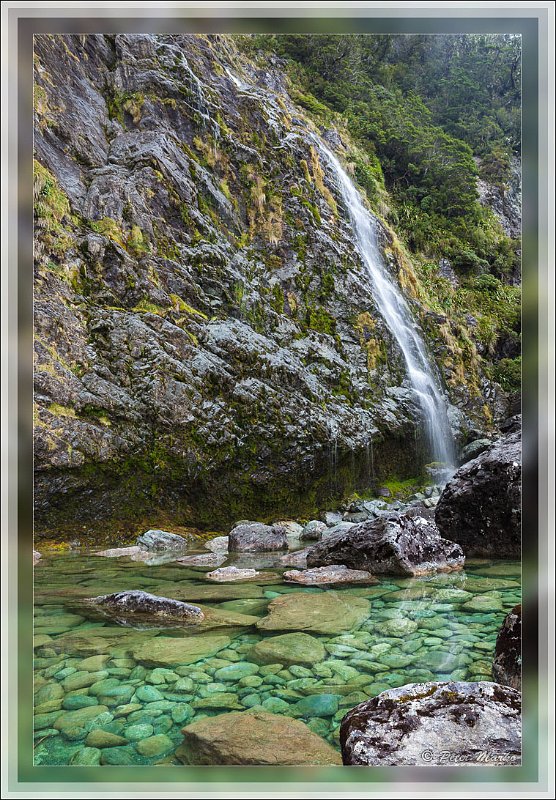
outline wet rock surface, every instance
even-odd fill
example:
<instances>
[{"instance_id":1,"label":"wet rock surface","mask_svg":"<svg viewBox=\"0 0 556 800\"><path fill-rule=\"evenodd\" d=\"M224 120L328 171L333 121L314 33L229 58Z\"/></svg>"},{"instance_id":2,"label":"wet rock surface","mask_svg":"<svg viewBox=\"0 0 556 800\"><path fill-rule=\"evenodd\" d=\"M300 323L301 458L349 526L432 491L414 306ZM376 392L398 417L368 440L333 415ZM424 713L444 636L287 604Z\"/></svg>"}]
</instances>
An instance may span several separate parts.
<instances>
[{"instance_id":1,"label":"wet rock surface","mask_svg":"<svg viewBox=\"0 0 556 800\"><path fill-rule=\"evenodd\" d=\"M522 653L522 641L521 604L519 604L507 615L497 637L492 671L493 679L499 683L521 691Z\"/></svg>"},{"instance_id":2,"label":"wet rock surface","mask_svg":"<svg viewBox=\"0 0 556 800\"><path fill-rule=\"evenodd\" d=\"M263 552L279 550L284 550L288 548L288 540L285 528L278 524L270 526L255 522L247 522L239 525L232 529L228 538L228 546L229 552L243 552L247 551L256 552Z\"/></svg>"},{"instance_id":3,"label":"wet rock surface","mask_svg":"<svg viewBox=\"0 0 556 800\"><path fill-rule=\"evenodd\" d=\"M231 36L118 34L110 36L38 36L35 40L36 261L34 343L36 360L35 505L36 535L100 519L146 519L154 503L209 526L229 527L231 507L253 516L264 507L277 518L292 513L292 504L312 517L325 501L392 474L413 475L421 460L420 419L410 390L391 392L404 368L403 357L376 305L335 187L317 151L306 114L289 95L280 61L260 71L240 52ZM379 246L388 247L393 236L378 222ZM329 129L328 140L338 143L338 133ZM370 358L380 345L381 358Z\"/></svg>"},{"instance_id":4,"label":"wet rock surface","mask_svg":"<svg viewBox=\"0 0 556 800\"><path fill-rule=\"evenodd\" d=\"M302 571L298 570L294 570L286 571L283 576L285 581L307 585L329 585L347 583L360 583L371 584L379 582L369 571L349 569L343 565L331 565L324 567L319 567Z\"/></svg>"},{"instance_id":5,"label":"wet rock surface","mask_svg":"<svg viewBox=\"0 0 556 800\"><path fill-rule=\"evenodd\" d=\"M386 691L374 698L353 708L342 720L340 735L343 763L347 765L385 766L394 765L438 765L453 766L454 762L469 764L496 763L516 766L521 763L521 694L513 689L496 683L429 682L420 684L410 684Z\"/></svg>"},{"instance_id":6,"label":"wet rock surface","mask_svg":"<svg viewBox=\"0 0 556 800\"><path fill-rule=\"evenodd\" d=\"M198 607L184 602L154 595L141 590L130 590L92 598L88 601L98 607L116 619L125 621L128 617L133 618L139 616L145 619L151 617L162 617L193 624L202 622L204 615Z\"/></svg>"},{"instance_id":7,"label":"wet rock surface","mask_svg":"<svg viewBox=\"0 0 556 800\"><path fill-rule=\"evenodd\" d=\"M501 438L479 456L460 467L446 486L436 508L435 519L441 534L461 545L466 556L519 558L521 553L521 433L515 432Z\"/></svg>"},{"instance_id":8,"label":"wet rock surface","mask_svg":"<svg viewBox=\"0 0 556 800\"><path fill-rule=\"evenodd\" d=\"M180 551L188 548L188 541L183 537L175 534L160 530L149 530L137 538L137 545L145 550L157 552L172 550Z\"/></svg>"},{"instance_id":9,"label":"wet rock surface","mask_svg":"<svg viewBox=\"0 0 556 800\"><path fill-rule=\"evenodd\" d=\"M423 575L440 571L460 570L465 560L460 546L441 537L435 524L419 516L409 516L401 514L392 514L373 521L359 524L347 530L328 537L310 548L307 554L307 564L309 568L341 563L353 570L365 570L374 574Z\"/></svg>"}]
</instances>

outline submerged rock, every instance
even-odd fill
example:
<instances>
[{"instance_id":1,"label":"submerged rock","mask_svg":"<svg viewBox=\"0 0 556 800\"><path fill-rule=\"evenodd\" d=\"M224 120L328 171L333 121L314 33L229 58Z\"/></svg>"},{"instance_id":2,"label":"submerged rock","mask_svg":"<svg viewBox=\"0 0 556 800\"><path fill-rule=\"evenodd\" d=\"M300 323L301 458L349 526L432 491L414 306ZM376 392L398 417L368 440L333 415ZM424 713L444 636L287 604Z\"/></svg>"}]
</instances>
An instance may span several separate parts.
<instances>
[{"instance_id":1,"label":"submerged rock","mask_svg":"<svg viewBox=\"0 0 556 800\"><path fill-rule=\"evenodd\" d=\"M203 621L204 615L200 608L184 602L154 595L143 591L135 591L131 590L93 598L89 601L109 612L109 616L126 619L128 615L140 615L144 617L157 617L195 624Z\"/></svg>"},{"instance_id":2,"label":"submerged rock","mask_svg":"<svg viewBox=\"0 0 556 800\"><path fill-rule=\"evenodd\" d=\"M424 575L440 571L446 572L462 568L464 557L460 546L440 537L435 524L421 517L393 513L375 520L356 525L344 533L340 533L323 540L309 549L307 556L307 567L343 564L351 569L362 570L377 574Z\"/></svg>"},{"instance_id":3,"label":"submerged rock","mask_svg":"<svg viewBox=\"0 0 556 800\"><path fill-rule=\"evenodd\" d=\"M327 742L314 733L302 722L291 718L262 711L251 712L245 711L240 713L230 713L200 720L183 728L184 742L176 751L176 757L185 764L196 765L255 765L278 766L309 765L341 765L340 756Z\"/></svg>"},{"instance_id":4,"label":"submerged rock","mask_svg":"<svg viewBox=\"0 0 556 800\"><path fill-rule=\"evenodd\" d=\"M371 584L378 583L378 579L369 572L362 570L352 570L343 565L335 565L325 566L301 571L297 570L292 570L284 573L283 577L286 581L296 583L307 585L325 585L347 583L364 583Z\"/></svg>"},{"instance_id":5,"label":"submerged rock","mask_svg":"<svg viewBox=\"0 0 556 800\"><path fill-rule=\"evenodd\" d=\"M99 551L94 555L98 556L111 558L128 557L136 561L144 561L149 559L152 554L144 548L137 545L134 546L114 548Z\"/></svg>"},{"instance_id":6,"label":"submerged rock","mask_svg":"<svg viewBox=\"0 0 556 800\"><path fill-rule=\"evenodd\" d=\"M176 560L176 563L188 566L212 566L217 567L226 560L226 556L213 552L211 553L194 555L182 557Z\"/></svg>"},{"instance_id":7,"label":"submerged rock","mask_svg":"<svg viewBox=\"0 0 556 800\"><path fill-rule=\"evenodd\" d=\"M185 550L188 546L188 541L179 535L161 530L152 529L139 536L137 540L137 545L147 550L157 552L169 550Z\"/></svg>"},{"instance_id":8,"label":"submerged rock","mask_svg":"<svg viewBox=\"0 0 556 800\"><path fill-rule=\"evenodd\" d=\"M300 592L278 597L272 600L268 607L269 615L257 622L257 627L262 630L292 630L328 634L343 633L357 628L368 618L370 611L370 604L368 600L350 595L339 596L330 592L322 592L315 594Z\"/></svg>"},{"instance_id":9,"label":"submerged rock","mask_svg":"<svg viewBox=\"0 0 556 800\"><path fill-rule=\"evenodd\" d=\"M184 638L177 638L158 636L143 643L133 651L133 659L148 667L168 667L191 664L214 655L231 644L231 640L228 636L217 634L200 634Z\"/></svg>"},{"instance_id":10,"label":"submerged rock","mask_svg":"<svg viewBox=\"0 0 556 800\"><path fill-rule=\"evenodd\" d=\"M246 551L259 552L280 550L284 550L288 548L288 540L285 529L277 525L270 526L255 522L249 522L240 524L233 528L228 537L229 541L229 552Z\"/></svg>"},{"instance_id":11,"label":"submerged rock","mask_svg":"<svg viewBox=\"0 0 556 800\"><path fill-rule=\"evenodd\" d=\"M261 664L281 664L285 665L306 664L314 664L324 660L326 656L326 651L322 642L313 636L298 632L265 638L255 644L249 653L249 657L255 662Z\"/></svg>"},{"instance_id":12,"label":"submerged rock","mask_svg":"<svg viewBox=\"0 0 556 800\"><path fill-rule=\"evenodd\" d=\"M521 435L517 432L502 438L493 444L487 451L460 467L445 488L436 507L435 519L441 534L460 544L467 556L476 556L500 558L519 558L521 551Z\"/></svg>"},{"instance_id":13,"label":"submerged rock","mask_svg":"<svg viewBox=\"0 0 556 800\"><path fill-rule=\"evenodd\" d=\"M343 761L345 765L375 766L480 764L519 765L521 758L521 694L515 690L499 684L483 681L474 683L456 682L433 682L407 685L388 690L350 710L341 722L340 735Z\"/></svg>"},{"instance_id":14,"label":"submerged rock","mask_svg":"<svg viewBox=\"0 0 556 800\"><path fill-rule=\"evenodd\" d=\"M492 672L493 678L499 683L517 690L521 690L521 665L522 661L521 650L521 605L516 605L506 617L497 637Z\"/></svg>"},{"instance_id":15,"label":"submerged rock","mask_svg":"<svg viewBox=\"0 0 556 800\"><path fill-rule=\"evenodd\" d=\"M210 580L218 582L224 582L244 580L251 580L256 578L265 579L273 577L272 573L268 573L260 572L255 569L241 569L234 566L228 566L206 573L205 577Z\"/></svg>"}]
</instances>

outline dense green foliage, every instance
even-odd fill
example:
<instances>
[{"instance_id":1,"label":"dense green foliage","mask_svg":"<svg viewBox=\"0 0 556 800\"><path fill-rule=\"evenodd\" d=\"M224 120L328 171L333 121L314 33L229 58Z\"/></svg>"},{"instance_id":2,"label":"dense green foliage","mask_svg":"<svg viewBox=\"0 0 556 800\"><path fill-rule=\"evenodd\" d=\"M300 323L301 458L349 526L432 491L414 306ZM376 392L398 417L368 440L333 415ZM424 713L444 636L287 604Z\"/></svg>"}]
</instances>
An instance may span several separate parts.
<instances>
[{"instance_id":1,"label":"dense green foliage","mask_svg":"<svg viewBox=\"0 0 556 800\"><path fill-rule=\"evenodd\" d=\"M400 229L412 251L451 257L463 267L494 267L499 273L511 271L515 265L515 250L505 242L490 212L477 203L475 156L481 158L480 175L503 187L508 181L510 156L520 145L520 37L504 36L405 36L377 35L363 36L283 35L250 37L246 44L251 51L263 47L288 58L295 83L303 88L302 104L315 115L325 116L327 110L341 113L351 134L371 156L378 157L393 204L390 220Z\"/></svg>"},{"instance_id":2,"label":"dense green foliage","mask_svg":"<svg viewBox=\"0 0 556 800\"><path fill-rule=\"evenodd\" d=\"M323 125L341 123L365 157L354 164L354 174L375 210L385 214L412 254L427 305L448 314L455 323L467 330L469 314L473 317L473 336L486 362L485 370L506 389L513 390L518 384L519 366L514 358L503 358L502 342L520 343L520 291L511 285L519 274L520 242L506 236L492 210L480 203L476 184L479 177L498 188L502 197L511 179L511 158L520 152L520 126L521 40L514 35L353 35L347 36L305 35L243 37L243 47L253 55L259 50L276 53L286 59L294 100ZM441 257L449 259L460 280L456 291L434 268ZM379 204L386 188L388 194L387 211ZM458 343L465 350L467 341Z\"/></svg>"}]
</instances>

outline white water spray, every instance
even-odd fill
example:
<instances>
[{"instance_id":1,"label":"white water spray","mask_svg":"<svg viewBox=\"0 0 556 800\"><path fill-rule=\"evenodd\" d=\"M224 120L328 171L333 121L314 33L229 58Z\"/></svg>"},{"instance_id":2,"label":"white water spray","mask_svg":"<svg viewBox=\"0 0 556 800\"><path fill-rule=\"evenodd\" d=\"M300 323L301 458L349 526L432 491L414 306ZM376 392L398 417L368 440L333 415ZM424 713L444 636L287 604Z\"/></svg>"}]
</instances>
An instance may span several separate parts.
<instances>
[{"instance_id":1,"label":"white water spray","mask_svg":"<svg viewBox=\"0 0 556 800\"><path fill-rule=\"evenodd\" d=\"M377 242L377 221L364 205L362 196L334 154L315 136L315 142L328 161L335 175L356 236L359 252L372 284L374 297L378 308L395 338L404 356L409 380L413 391L422 412L432 459L445 465L448 471L453 464L453 440L445 402L439 385L432 371L426 349L408 305L400 290L386 269Z\"/></svg>"}]
</instances>

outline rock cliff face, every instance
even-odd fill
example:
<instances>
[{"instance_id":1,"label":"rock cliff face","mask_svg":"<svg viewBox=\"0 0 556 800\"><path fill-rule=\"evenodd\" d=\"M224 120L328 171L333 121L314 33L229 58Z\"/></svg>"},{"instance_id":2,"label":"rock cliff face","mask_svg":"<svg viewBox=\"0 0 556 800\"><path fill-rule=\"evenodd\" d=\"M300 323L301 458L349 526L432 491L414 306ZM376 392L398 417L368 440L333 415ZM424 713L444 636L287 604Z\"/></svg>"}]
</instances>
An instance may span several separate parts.
<instances>
[{"instance_id":1,"label":"rock cliff face","mask_svg":"<svg viewBox=\"0 0 556 800\"><path fill-rule=\"evenodd\" d=\"M347 152L337 132L318 131L291 100L279 61L261 70L238 53L232 38L219 36L40 36L35 37L35 522L38 535L104 518L137 518L156 508L169 508L180 520L213 527L243 516L312 512L319 503L376 476L415 474L423 460L416 409L404 382L403 360L374 303L336 187L329 182L310 131L326 137L342 154ZM383 229L383 248L392 244L391 234ZM392 254L391 269L402 269Z\"/></svg>"}]
</instances>

